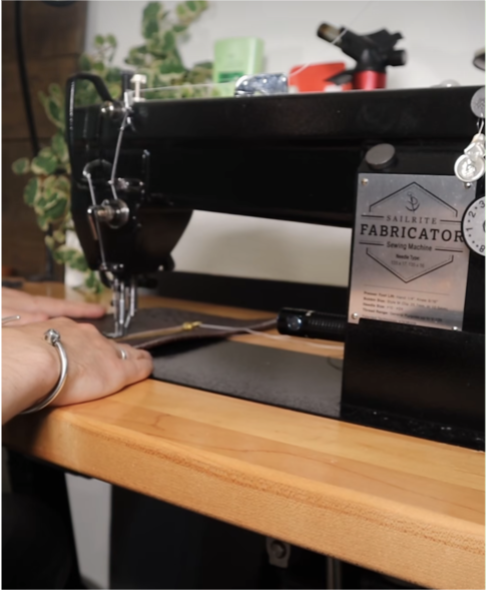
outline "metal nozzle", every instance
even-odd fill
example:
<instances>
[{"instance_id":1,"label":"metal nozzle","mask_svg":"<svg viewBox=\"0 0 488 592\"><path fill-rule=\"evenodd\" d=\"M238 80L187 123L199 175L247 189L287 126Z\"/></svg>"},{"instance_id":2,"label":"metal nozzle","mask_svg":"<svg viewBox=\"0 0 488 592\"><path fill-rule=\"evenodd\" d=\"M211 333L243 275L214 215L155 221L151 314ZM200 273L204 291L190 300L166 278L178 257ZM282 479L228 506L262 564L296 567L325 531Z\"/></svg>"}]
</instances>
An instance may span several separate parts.
<instances>
[{"instance_id":1,"label":"metal nozzle","mask_svg":"<svg viewBox=\"0 0 488 592\"><path fill-rule=\"evenodd\" d=\"M338 28L326 23L324 23L319 26L317 33L318 37L319 37L331 43L333 42L340 36L341 32ZM337 45L341 45L338 42Z\"/></svg>"},{"instance_id":2,"label":"metal nozzle","mask_svg":"<svg viewBox=\"0 0 488 592\"><path fill-rule=\"evenodd\" d=\"M407 55L405 50L394 50L390 55L388 65L393 66L401 66L406 64L407 60Z\"/></svg>"},{"instance_id":3,"label":"metal nozzle","mask_svg":"<svg viewBox=\"0 0 488 592\"><path fill-rule=\"evenodd\" d=\"M473 65L477 68L481 70L485 71L485 48L484 48L477 51L473 59Z\"/></svg>"}]
</instances>

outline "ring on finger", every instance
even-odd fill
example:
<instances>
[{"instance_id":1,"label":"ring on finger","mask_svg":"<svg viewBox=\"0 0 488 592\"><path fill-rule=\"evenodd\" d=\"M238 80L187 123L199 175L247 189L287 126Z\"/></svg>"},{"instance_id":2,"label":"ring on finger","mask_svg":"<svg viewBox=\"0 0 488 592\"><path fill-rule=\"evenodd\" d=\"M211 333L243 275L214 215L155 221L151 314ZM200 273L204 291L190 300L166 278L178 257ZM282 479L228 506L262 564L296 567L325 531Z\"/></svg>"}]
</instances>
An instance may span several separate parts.
<instances>
[{"instance_id":1,"label":"ring on finger","mask_svg":"<svg viewBox=\"0 0 488 592\"><path fill-rule=\"evenodd\" d=\"M128 355L124 348L119 347L118 349L119 349L120 356L122 360L127 360L129 356Z\"/></svg>"}]
</instances>

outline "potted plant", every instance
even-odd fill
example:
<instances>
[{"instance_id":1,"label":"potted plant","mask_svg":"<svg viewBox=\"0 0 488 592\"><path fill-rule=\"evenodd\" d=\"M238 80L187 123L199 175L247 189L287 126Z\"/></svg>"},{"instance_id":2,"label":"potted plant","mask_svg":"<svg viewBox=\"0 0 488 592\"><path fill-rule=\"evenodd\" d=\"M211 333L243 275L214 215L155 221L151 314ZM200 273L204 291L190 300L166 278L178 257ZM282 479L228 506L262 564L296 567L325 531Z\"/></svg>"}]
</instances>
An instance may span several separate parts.
<instances>
[{"instance_id":1,"label":"potted plant","mask_svg":"<svg viewBox=\"0 0 488 592\"><path fill-rule=\"evenodd\" d=\"M70 162L65 138L64 93L58 84L51 84L47 92L39 95L47 116L57 129L48 146L44 146L33 159L21 158L15 161L12 166L14 173L31 175L24 189L23 196L25 203L34 209L38 225L46 233L45 241L56 262L65 265L67 284L95 293L101 292L103 288L97 273L89 269L76 237L70 211ZM211 82L212 64L208 62L197 64L190 69L185 67L178 49L178 44L187 33L189 26L208 8L208 1L190 1L178 3L172 11L166 11L162 2L150 2L145 6L142 16L142 28L143 44L132 48L124 61L136 71L146 75L149 87L170 87ZM80 57L80 70L97 74L104 79L112 96L119 97L121 90L121 69L112 64L118 43L113 35L96 35L94 42L95 51L91 54L85 53ZM79 81L75 100L78 105L91 104L99 100L93 85L87 81ZM199 92L190 86L186 90L186 96L194 96ZM154 98L148 93L146 98Z\"/></svg>"}]
</instances>

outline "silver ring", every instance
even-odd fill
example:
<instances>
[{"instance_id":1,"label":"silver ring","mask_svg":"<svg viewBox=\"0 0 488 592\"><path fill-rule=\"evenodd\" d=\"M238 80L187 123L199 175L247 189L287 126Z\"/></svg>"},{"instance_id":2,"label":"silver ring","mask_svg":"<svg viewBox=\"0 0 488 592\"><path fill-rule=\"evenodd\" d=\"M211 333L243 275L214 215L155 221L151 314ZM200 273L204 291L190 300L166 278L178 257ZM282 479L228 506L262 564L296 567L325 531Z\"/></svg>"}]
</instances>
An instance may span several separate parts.
<instances>
[{"instance_id":1,"label":"silver ring","mask_svg":"<svg viewBox=\"0 0 488 592\"><path fill-rule=\"evenodd\" d=\"M0 320L2 321L2 326L11 322L22 319L20 315L13 315L11 316L4 317Z\"/></svg>"},{"instance_id":2,"label":"silver ring","mask_svg":"<svg viewBox=\"0 0 488 592\"><path fill-rule=\"evenodd\" d=\"M122 360L126 360L128 359L128 355L126 351L122 348L119 347L120 356Z\"/></svg>"}]
</instances>

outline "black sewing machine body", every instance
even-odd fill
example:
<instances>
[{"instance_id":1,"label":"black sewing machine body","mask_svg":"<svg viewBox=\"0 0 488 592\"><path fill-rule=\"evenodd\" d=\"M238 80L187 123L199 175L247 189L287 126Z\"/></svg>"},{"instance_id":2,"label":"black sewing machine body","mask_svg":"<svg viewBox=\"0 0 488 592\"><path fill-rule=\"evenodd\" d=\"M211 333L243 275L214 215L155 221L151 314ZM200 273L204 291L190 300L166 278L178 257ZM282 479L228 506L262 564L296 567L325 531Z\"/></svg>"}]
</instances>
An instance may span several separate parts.
<instances>
[{"instance_id":1,"label":"black sewing machine body","mask_svg":"<svg viewBox=\"0 0 488 592\"><path fill-rule=\"evenodd\" d=\"M469 106L476 87L401 90L168 101L135 101L131 106L130 123L123 134L116 172L116 195L126 205L126 221L119 228L100 223L96 229L87 212L94 202L84 172L88 163L107 163L93 165L91 178L97 203L113 200L113 187L109 183L109 165L114 162L121 116L107 114L99 105L68 110L68 135L72 168L72 212L77 232L91 268L112 272L127 284L134 276L172 268L170 254L189 222L194 209L321 224L354 228L354 253L358 253L358 234L362 229L356 204L368 199L367 183L406 187L413 183L427 190L410 197L412 209L423 206L439 217L439 202L428 197L438 185L468 194L465 203L459 198L451 228L459 230L461 215L474 199L484 196L483 179L467 188L453 176L454 164L476 131L476 119ZM464 245L451 256L464 258L457 268L463 277L453 327L447 327L449 316L427 325L368 318L351 310L358 275L353 254L349 311L346 326L341 412L344 419L482 448L484 435L484 360L485 288L484 257L472 252L461 254ZM365 158L371 148L384 143L394 146L394 157L384 166L370 165ZM430 432L411 427L419 424L435 426ZM412 284L408 276L402 278L404 290ZM104 263L100 255L101 240L105 247Z\"/></svg>"}]
</instances>

